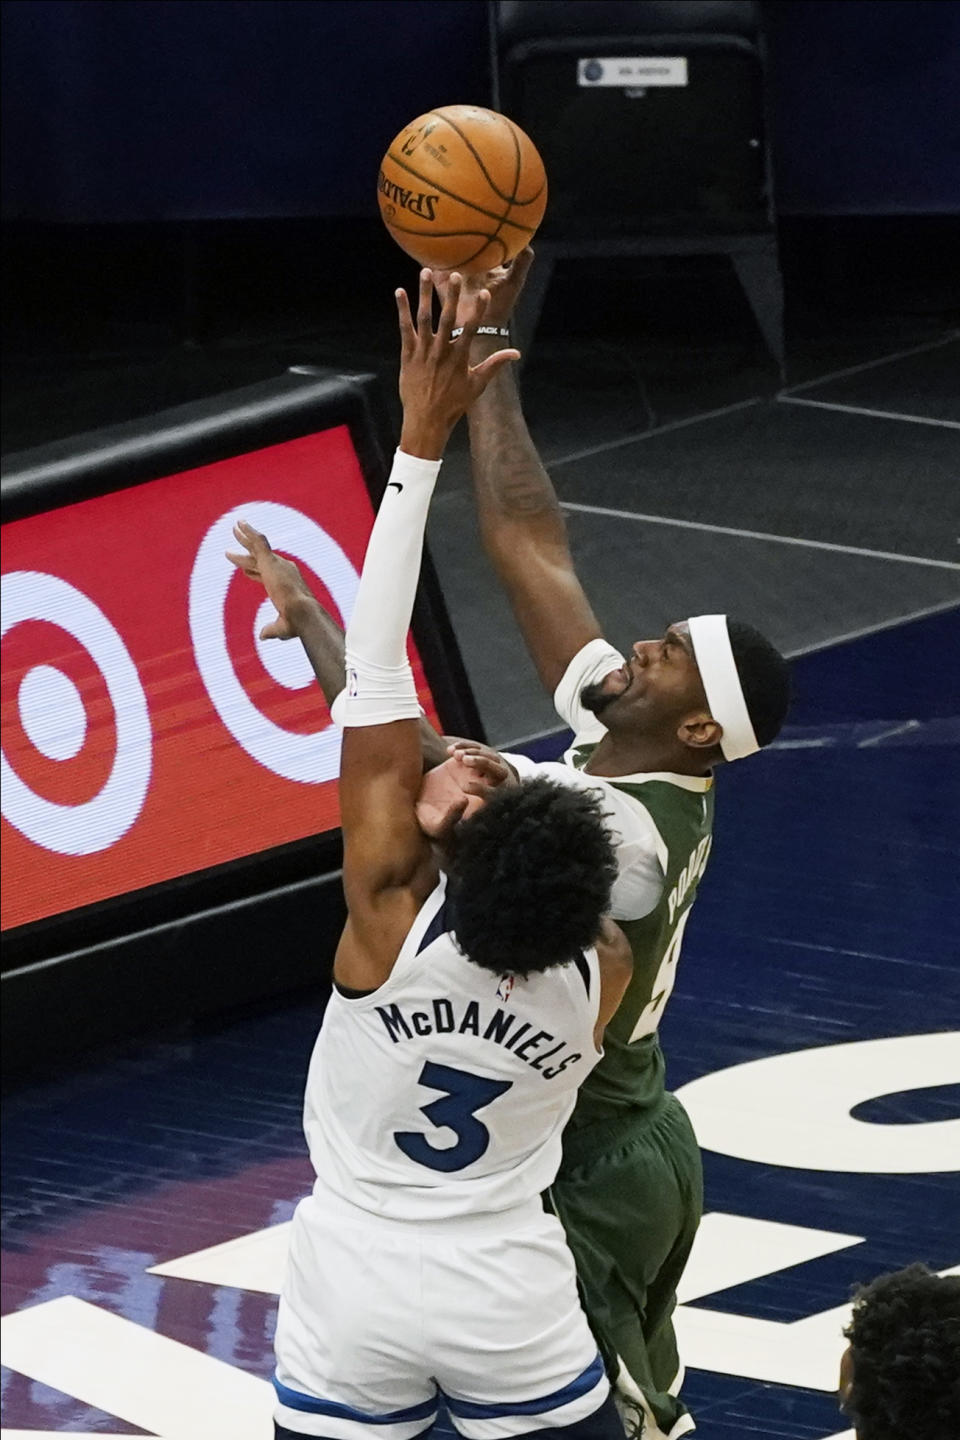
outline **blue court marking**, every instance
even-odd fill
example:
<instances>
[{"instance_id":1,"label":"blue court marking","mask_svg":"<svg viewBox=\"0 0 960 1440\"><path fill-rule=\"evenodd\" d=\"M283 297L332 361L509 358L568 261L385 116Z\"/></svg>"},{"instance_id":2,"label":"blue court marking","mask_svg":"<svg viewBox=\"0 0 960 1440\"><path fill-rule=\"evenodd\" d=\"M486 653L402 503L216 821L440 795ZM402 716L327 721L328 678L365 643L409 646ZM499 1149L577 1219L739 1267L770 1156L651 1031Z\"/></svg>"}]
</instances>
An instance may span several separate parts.
<instances>
[{"instance_id":1,"label":"blue court marking","mask_svg":"<svg viewBox=\"0 0 960 1440\"><path fill-rule=\"evenodd\" d=\"M851 720L932 719L939 717L960 717L960 667L954 663L960 641L960 603L957 608L874 632L852 641L810 652L793 661L794 697L790 718L793 726Z\"/></svg>"},{"instance_id":2,"label":"blue court marking","mask_svg":"<svg viewBox=\"0 0 960 1440\"><path fill-rule=\"evenodd\" d=\"M960 1118L960 1083L905 1090L865 1101L850 1110L852 1118L875 1124L893 1124L928 1123Z\"/></svg>"}]
</instances>

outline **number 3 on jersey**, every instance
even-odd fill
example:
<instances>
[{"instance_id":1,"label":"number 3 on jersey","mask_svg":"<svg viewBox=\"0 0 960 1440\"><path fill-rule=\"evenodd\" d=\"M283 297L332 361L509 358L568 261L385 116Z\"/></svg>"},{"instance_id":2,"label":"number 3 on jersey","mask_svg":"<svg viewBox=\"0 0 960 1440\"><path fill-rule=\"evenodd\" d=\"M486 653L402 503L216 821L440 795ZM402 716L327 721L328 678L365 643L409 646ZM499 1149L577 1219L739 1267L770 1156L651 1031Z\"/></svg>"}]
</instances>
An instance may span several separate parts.
<instances>
[{"instance_id":1,"label":"number 3 on jersey","mask_svg":"<svg viewBox=\"0 0 960 1440\"><path fill-rule=\"evenodd\" d=\"M420 1132L394 1132L394 1139L403 1153L414 1162L437 1171L451 1172L465 1168L483 1155L489 1146L490 1134L486 1126L476 1118L476 1113L511 1088L513 1082L495 1080L429 1061L424 1064L418 1079L420 1085L443 1092L442 1097L419 1108L434 1127L451 1129L457 1137L457 1144L444 1148L434 1146Z\"/></svg>"}]
</instances>

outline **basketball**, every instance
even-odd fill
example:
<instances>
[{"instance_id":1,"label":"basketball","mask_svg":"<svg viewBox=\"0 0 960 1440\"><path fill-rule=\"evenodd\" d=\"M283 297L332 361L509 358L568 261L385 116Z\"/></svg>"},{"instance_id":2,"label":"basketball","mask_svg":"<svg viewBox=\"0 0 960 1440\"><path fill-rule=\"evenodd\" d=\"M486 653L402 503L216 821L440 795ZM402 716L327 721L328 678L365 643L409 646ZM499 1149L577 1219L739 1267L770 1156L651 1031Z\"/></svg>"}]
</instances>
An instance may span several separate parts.
<instances>
[{"instance_id":1,"label":"basketball","mask_svg":"<svg viewBox=\"0 0 960 1440\"><path fill-rule=\"evenodd\" d=\"M383 157L378 183L378 201L383 222L396 242L421 265L468 274L481 273L509 261L531 241L543 217L547 200L547 180L541 157L530 138L506 116L484 108L454 104L417 117L398 134Z\"/></svg>"}]
</instances>

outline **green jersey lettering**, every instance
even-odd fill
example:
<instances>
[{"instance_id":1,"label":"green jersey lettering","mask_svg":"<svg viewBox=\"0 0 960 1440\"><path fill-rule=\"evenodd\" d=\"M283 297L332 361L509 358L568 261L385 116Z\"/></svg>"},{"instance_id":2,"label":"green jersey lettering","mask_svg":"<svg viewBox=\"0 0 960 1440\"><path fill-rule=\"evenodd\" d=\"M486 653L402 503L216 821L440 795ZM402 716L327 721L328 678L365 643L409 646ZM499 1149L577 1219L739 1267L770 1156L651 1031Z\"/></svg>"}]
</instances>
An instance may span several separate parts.
<instances>
[{"instance_id":1,"label":"green jersey lettering","mask_svg":"<svg viewBox=\"0 0 960 1440\"><path fill-rule=\"evenodd\" d=\"M604 1036L604 1055L582 1086L570 1124L572 1128L612 1118L625 1109L650 1109L657 1104L664 1091L664 1063L656 1033L674 986L684 932L710 852L714 811L713 781L683 783L684 776L672 780L632 776L608 782L644 805L662 839L666 854L664 885L659 902L648 915L636 921L619 921L631 944L635 969L626 993ZM574 752L575 764L582 769L594 747L585 745Z\"/></svg>"}]
</instances>

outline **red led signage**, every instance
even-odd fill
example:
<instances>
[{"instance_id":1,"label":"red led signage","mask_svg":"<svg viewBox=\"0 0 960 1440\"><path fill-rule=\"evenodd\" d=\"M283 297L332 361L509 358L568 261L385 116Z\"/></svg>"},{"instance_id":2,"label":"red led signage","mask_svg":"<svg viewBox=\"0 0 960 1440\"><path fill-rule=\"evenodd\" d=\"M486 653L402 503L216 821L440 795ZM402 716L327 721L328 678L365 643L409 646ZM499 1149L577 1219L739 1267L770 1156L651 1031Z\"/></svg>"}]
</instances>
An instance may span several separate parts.
<instances>
[{"instance_id":1,"label":"red led signage","mask_svg":"<svg viewBox=\"0 0 960 1440\"><path fill-rule=\"evenodd\" d=\"M195 872L339 826L336 787L340 741L299 643L260 642L257 633L273 612L261 588L235 572L225 557L235 519L245 518L295 561L317 593L344 622L349 617L374 513L348 429L342 426L6 524L3 528L2 597L2 926L6 929ZM419 659L411 648L421 701L432 720L437 718Z\"/></svg>"}]
</instances>

